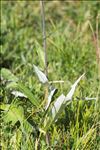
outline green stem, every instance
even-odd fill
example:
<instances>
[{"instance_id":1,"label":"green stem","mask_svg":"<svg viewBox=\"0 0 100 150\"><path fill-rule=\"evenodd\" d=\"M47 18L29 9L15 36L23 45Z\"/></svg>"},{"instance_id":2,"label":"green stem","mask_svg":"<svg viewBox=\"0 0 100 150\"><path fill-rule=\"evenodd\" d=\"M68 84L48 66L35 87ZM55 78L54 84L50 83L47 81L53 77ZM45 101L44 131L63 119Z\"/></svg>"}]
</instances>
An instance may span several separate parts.
<instances>
[{"instance_id":1,"label":"green stem","mask_svg":"<svg viewBox=\"0 0 100 150\"><path fill-rule=\"evenodd\" d=\"M47 55L46 42L46 31L45 20L45 16L44 5L44 1L42 0L40 1L41 7L41 13L42 21L42 25L43 39L43 43L44 53L45 67L45 73L47 77L48 75L47 62Z\"/></svg>"}]
</instances>

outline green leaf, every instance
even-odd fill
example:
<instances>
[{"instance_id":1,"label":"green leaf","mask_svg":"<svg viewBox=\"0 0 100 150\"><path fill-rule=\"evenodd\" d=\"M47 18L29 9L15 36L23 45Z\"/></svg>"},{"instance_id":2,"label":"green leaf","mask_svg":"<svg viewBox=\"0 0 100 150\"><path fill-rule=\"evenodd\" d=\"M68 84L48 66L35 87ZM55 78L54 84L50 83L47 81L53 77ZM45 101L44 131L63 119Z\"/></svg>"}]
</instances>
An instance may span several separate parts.
<instances>
[{"instance_id":1,"label":"green leaf","mask_svg":"<svg viewBox=\"0 0 100 150\"><path fill-rule=\"evenodd\" d=\"M27 134L27 133L32 131L33 128L31 124L25 119L24 112L23 108L20 106L19 107L13 104L14 105L6 104L1 104L0 107L0 109L4 110L5 112L3 116L3 121L4 119L5 123L7 123L11 122L12 125L16 125L14 124L18 121L20 121L22 132L23 130L23 133Z\"/></svg>"},{"instance_id":2,"label":"green leaf","mask_svg":"<svg viewBox=\"0 0 100 150\"><path fill-rule=\"evenodd\" d=\"M15 77L8 69L2 68L1 71L1 76L5 79L9 81L13 81L11 82L7 85L7 88L16 88L20 90L31 102L32 104L38 107L39 105L38 101L35 100L33 95L28 88L26 88L23 84L18 82L18 78ZM19 83L16 83L17 82Z\"/></svg>"},{"instance_id":3,"label":"green leaf","mask_svg":"<svg viewBox=\"0 0 100 150\"><path fill-rule=\"evenodd\" d=\"M17 82L19 83L12 82L8 84L7 87L7 88L16 89L20 92L22 92L22 94L26 96L23 97L27 97L33 105L37 106L38 108L39 104L38 101L35 100L34 96L30 90L25 86L21 83Z\"/></svg>"},{"instance_id":4,"label":"green leaf","mask_svg":"<svg viewBox=\"0 0 100 150\"><path fill-rule=\"evenodd\" d=\"M2 68L1 71L1 77L6 80L10 81L14 81L14 82L18 81L18 79L15 75L10 72L11 71L5 68Z\"/></svg>"},{"instance_id":5,"label":"green leaf","mask_svg":"<svg viewBox=\"0 0 100 150\"><path fill-rule=\"evenodd\" d=\"M21 83L17 83L17 87L26 97L27 95L27 97L33 105L37 106L38 108L39 106L39 102L36 100L35 100L34 96L30 90Z\"/></svg>"},{"instance_id":6,"label":"green leaf","mask_svg":"<svg viewBox=\"0 0 100 150\"><path fill-rule=\"evenodd\" d=\"M17 107L16 105L2 104L1 106L0 104L0 108L5 111L6 111L3 117L3 118L6 123L11 121L12 125L13 125L19 120L21 122L23 122L24 118L24 112L22 107L21 106Z\"/></svg>"},{"instance_id":7,"label":"green leaf","mask_svg":"<svg viewBox=\"0 0 100 150\"><path fill-rule=\"evenodd\" d=\"M21 125L21 128L24 134L25 133L26 134L32 132L33 128L31 124L26 120L25 119Z\"/></svg>"},{"instance_id":8,"label":"green leaf","mask_svg":"<svg viewBox=\"0 0 100 150\"><path fill-rule=\"evenodd\" d=\"M22 92L22 94L26 96L23 97L27 97L33 105L37 106L38 108L39 106L39 102L35 100L34 96L30 90L25 86L21 83L17 82L19 83L12 82L8 84L7 87L7 88L16 89L20 92Z\"/></svg>"},{"instance_id":9,"label":"green leaf","mask_svg":"<svg viewBox=\"0 0 100 150\"><path fill-rule=\"evenodd\" d=\"M17 83L12 81L12 82L7 83L6 88L9 89L15 89L17 87Z\"/></svg>"}]
</instances>

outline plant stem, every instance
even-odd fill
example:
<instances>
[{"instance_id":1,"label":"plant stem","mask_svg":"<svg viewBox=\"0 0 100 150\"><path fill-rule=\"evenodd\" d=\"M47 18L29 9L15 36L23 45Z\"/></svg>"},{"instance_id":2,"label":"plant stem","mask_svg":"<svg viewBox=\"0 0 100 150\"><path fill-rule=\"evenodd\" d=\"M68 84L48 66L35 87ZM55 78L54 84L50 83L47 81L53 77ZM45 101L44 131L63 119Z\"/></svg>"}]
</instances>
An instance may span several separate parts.
<instances>
[{"instance_id":1,"label":"plant stem","mask_svg":"<svg viewBox=\"0 0 100 150\"><path fill-rule=\"evenodd\" d=\"M46 31L45 20L45 16L44 5L44 1L42 0L40 1L41 7L41 12L42 22L42 26L43 38L43 42L44 54L45 68L44 67L46 77L48 77L48 73L47 62L47 55L46 42ZM46 102L48 98L48 85L47 83L45 90L45 98L44 98Z\"/></svg>"},{"instance_id":2,"label":"plant stem","mask_svg":"<svg viewBox=\"0 0 100 150\"><path fill-rule=\"evenodd\" d=\"M42 21L42 25L43 39L43 43L44 53L45 67L45 75L48 76L47 62L47 55L46 42L46 31L45 20L45 16L44 5L44 1L42 0L40 1L41 7L41 13Z\"/></svg>"},{"instance_id":3,"label":"plant stem","mask_svg":"<svg viewBox=\"0 0 100 150\"><path fill-rule=\"evenodd\" d=\"M92 26L90 22L89 23L90 28L92 32L93 40L96 51L96 55L98 68L98 77L100 80L100 53L99 40L98 31L99 33L98 28L98 17L97 15L96 22L96 34L94 31Z\"/></svg>"},{"instance_id":4,"label":"plant stem","mask_svg":"<svg viewBox=\"0 0 100 150\"><path fill-rule=\"evenodd\" d=\"M100 78L100 48L99 45L100 47L99 43L100 45L99 40L99 27L98 26L99 22L98 21L100 16L98 15L96 19L96 37L97 51L97 58L98 66L98 70L99 80Z\"/></svg>"},{"instance_id":5,"label":"plant stem","mask_svg":"<svg viewBox=\"0 0 100 150\"><path fill-rule=\"evenodd\" d=\"M44 5L44 1L42 0L40 1L41 7L41 12L42 22L42 26L43 38L43 42L44 54L45 68L45 73L46 77L48 77L48 73L47 62L47 55L46 42L46 31L45 20L45 16ZM45 91L45 98L44 98L47 103L48 95L48 84L46 84ZM49 140L48 133L46 133L46 142L49 147Z\"/></svg>"}]
</instances>

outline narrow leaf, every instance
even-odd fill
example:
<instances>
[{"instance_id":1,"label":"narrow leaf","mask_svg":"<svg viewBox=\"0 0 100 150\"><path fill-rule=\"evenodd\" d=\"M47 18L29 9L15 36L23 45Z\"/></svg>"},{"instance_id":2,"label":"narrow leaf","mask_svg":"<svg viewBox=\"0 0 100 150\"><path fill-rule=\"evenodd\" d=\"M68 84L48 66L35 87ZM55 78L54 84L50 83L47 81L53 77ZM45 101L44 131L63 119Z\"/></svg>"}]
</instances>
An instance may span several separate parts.
<instances>
[{"instance_id":1,"label":"narrow leaf","mask_svg":"<svg viewBox=\"0 0 100 150\"><path fill-rule=\"evenodd\" d=\"M51 102L52 98L55 93L57 89L56 88L52 88L54 89L51 89L50 94L49 93L47 104L45 109L47 110Z\"/></svg>"},{"instance_id":2,"label":"narrow leaf","mask_svg":"<svg viewBox=\"0 0 100 150\"><path fill-rule=\"evenodd\" d=\"M27 98L27 96L22 93L18 91L13 91L10 93L16 96L14 97L23 97Z\"/></svg>"},{"instance_id":3,"label":"narrow leaf","mask_svg":"<svg viewBox=\"0 0 100 150\"><path fill-rule=\"evenodd\" d=\"M48 80L46 76L43 72L38 69L38 67L37 67L34 65L33 65L35 72L39 79L39 81L43 83L43 84L48 83Z\"/></svg>"},{"instance_id":4,"label":"narrow leaf","mask_svg":"<svg viewBox=\"0 0 100 150\"><path fill-rule=\"evenodd\" d=\"M52 116L54 119L59 110L61 106L64 102L65 98L65 95L63 94L59 96L53 106L52 111Z\"/></svg>"},{"instance_id":5,"label":"narrow leaf","mask_svg":"<svg viewBox=\"0 0 100 150\"><path fill-rule=\"evenodd\" d=\"M80 81L84 76L84 74L80 76L72 86L71 90L70 90L65 99L64 103L67 101L72 100L73 95L77 86Z\"/></svg>"},{"instance_id":6,"label":"narrow leaf","mask_svg":"<svg viewBox=\"0 0 100 150\"><path fill-rule=\"evenodd\" d=\"M17 86L20 91L29 99L32 104L38 107L39 105L38 100L37 102L34 98L34 96L30 90L21 83L18 83Z\"/></svg>"},{"instance_id":7,"label":"narrow leaf","mask_svg":"<svg viewBox=\"0 0 100 150\"><path fill-rule=\"evenodd\" d=\"M96 100L96 97L93 98L85 97L85 100Z\"/></svg>"},{"instance_id":8,"label":"narrow leaf","mask_svg":"<svg viewBox=\"0 0 100 150\"><path fill-rule=\"evenodd\" d=\"M25 86L21 83L17 82L19 83L13 82L12 82L8 84L7 87L8 88L12 89L16 89L15 92L14 90L12 94L16 96L25 97L29 99L32 104L38 107L39 105L38 101L35 100L34 96L30 90ZM17 92L17 90L18 90L18 91Z\"/></svg>"}]
</instances>

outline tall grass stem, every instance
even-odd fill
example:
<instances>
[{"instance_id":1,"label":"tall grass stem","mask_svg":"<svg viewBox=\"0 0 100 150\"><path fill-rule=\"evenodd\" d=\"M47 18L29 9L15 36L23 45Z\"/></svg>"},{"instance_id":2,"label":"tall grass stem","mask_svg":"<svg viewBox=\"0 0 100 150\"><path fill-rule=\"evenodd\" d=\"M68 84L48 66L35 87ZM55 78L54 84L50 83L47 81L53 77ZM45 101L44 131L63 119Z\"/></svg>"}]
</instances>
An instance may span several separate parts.
<instances>
[{"instance_id":1,"label":"tall grass stem","mask_svg":"<svg viewBox=\"0 0 100 150\"><path fill-rule=\"evenodd\" d=\"M44 1L42 0L40 2L41 6L41 10L42 24L42 30L43 34L42 32L43 36L43 43L44 53L45 67L45 73L47 77L48 75L47 62L47 55L46 42L46 31L45 18L45 14L44 5Z\"/></svg>"}]
</instances>

